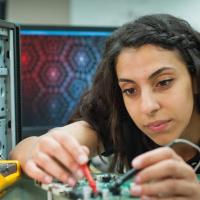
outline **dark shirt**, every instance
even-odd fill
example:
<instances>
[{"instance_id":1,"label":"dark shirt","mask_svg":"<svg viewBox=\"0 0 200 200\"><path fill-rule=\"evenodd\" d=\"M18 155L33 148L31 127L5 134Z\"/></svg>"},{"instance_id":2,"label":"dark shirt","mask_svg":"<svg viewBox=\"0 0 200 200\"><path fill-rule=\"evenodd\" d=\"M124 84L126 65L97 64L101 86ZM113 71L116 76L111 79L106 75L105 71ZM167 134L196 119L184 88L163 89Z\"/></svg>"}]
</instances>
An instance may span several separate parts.
<instances>
[{"instance_id":1,"label":"dark shirt","mask_svg":"<svg viewBox=\"0 0 200 200\"><path fill-rule=\"evenodd\" d=\"M193 158L186 162L193 168L195 168L200 161L200 153L199 153L197 154L193 157ZM200 167L196 170L196 174L200 174Z\"/></svg>"}]
</instances>

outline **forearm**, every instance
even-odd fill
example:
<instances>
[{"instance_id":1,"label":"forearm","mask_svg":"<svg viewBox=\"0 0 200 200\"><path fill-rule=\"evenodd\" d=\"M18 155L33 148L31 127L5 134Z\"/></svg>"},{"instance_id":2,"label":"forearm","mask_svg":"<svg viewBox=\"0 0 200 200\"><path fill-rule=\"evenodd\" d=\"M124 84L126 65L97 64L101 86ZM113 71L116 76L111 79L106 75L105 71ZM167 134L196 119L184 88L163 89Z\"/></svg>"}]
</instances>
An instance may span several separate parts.
<instances>
[{"instance_id":1,"label":"forearm","mask_svg":"<svg viewBox=\"0 0 200 200\"><path fill-rule=\"evenodd\" d=\"M90 151L90 157L91 157L97 154L97 144L98 146L97 134L86 121L78 121L60 128L55 128L51 130L47 133L42 136L52 134L52 132L56 132L58 133L63 132L64 134L68 134L76 138L79 143L88 147ZM27 158L30 154L30 152L34 149L34 145L40 137L33 136L28 138L27 138L17 144L17 146L10 152L9 157L12 159L20 160L22 163L26 162ZM100 149L102 149L102 146L100 142Z\"/></svg>"},{"instance_id":2,"label":"forearm","mask_svg":"<svg viewBox=\"0 0 200 200\"><path fill-rule=\"evenodd\" d=\"M86 122L84 121L78 121L63 127L63 129L65 129L67 134L70 134L78 140L80 144L81 144L88 147L90 151L90 157L91 157L97 154L97 146L98 144L101 151L103 149L102 144L98 139L96 131Z\"/></svg>"},{"instance_id":3,"label":"forearm","mask_svg":"<svg viewBox=\"0 0 200 200\"><path fill-rule=\"evenodd\" d=\"M10 158L15 159L20 161L23 171L29 176L37 180L45 183L49 183L53 177L63 182L70 182L70 177L75 180L77 177L77 173L80 172L80 165L84 164L88 161L89 157L94 156L97 152L97 145L99 144L97 134L86 121L79 121L65 126L52 129L45 134L41 136L37 137L33 136L23 140L10 152Z\"/></svg>"}]
</instances>

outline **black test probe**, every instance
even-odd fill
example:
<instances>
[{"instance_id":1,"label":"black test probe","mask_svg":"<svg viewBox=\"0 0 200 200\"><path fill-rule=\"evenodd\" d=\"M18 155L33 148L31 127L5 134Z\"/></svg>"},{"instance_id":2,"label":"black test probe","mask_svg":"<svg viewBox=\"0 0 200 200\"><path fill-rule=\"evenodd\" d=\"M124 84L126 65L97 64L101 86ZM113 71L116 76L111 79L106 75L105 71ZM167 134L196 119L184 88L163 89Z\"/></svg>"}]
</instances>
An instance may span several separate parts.
<instances>
[{"instance_id":1,"label":"black test probe","mask_svg":"<svg viewBox=\"0 0 200 200\"><path fill-rule=\"evenodd\" d=\"M132 168L131 170L127 171L124 175L120 176L117 180L115 180L113 184L112 183L109 189L113 194L117 195L121 192L120 191L119 187L125 182L137 174L137 173L141 170L137 169Z\"/></svg>"}]
</instances>

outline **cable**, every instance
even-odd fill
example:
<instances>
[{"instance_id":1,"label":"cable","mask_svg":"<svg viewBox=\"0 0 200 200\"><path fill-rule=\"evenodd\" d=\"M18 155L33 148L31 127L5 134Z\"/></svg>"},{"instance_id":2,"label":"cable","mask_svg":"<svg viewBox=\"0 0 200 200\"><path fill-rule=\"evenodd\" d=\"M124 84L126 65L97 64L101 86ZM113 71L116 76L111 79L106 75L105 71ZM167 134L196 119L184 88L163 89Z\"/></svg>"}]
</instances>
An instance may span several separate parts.
<instances>
[{"instance_id":1,"label":"cable","mask_svg":"<svg viewBox=\"0 0 200 200\"><path fill-rule=\"evenodd\" d=\"M81 165L81 168L84 174L84 175L88 181L89 185L95 194L97 191L96 182L94 180L92 176L88 166L86 165L88 164L85 164Z\"/></svg>"},{"instance_id":2,"label":"cable","mask_svg":"<svg viewBox=\"0 0 200 200\"><path fill-rule=\"evenodd\" d=\"M110 187L109 190L113 193L117 193L119 192L119 188L123 183L137 174L140 170L141 169L136 169L132 168L132 169L128 171L123 175L121 176L116 180L114 182ZM165 146L171 147L175 144L183 143L191 146L197 150L200 155L200 147L197 145L193 143L192 142L185 139L175 139L175 140ZM195 167L194 169L195 173L200 166L200 159L199 161Z\"/></svg>"},{"instance_id":3,"label":"cable","mask_svg":"<svg viewBox=\"0 0 200 200\"><path fill-rule=\"evenodd\" d=\"M175 144L183 143L193 147L194 148L198 151L198 152L200 156L200 147L197 145L188 140L184 139L176 139L167 145L165 146L171 147ZM200 166L200 159L197 164L194 168L195 173Z\"/></svg>"},{"instance_id":4,"label":"cable","mask_svg":"<svg viewBox=\"0 0 200 200\"><path fill-rule=\"evenodd\" d=\"M114 193L118 192L118 188L126 181L136 175L136 174L141 170L137 169L132 168L132 169L126 172L125 174L121 176L116 180L114 182L110 187L109 190L113 193Z\"/></svg>"}]
</instances>

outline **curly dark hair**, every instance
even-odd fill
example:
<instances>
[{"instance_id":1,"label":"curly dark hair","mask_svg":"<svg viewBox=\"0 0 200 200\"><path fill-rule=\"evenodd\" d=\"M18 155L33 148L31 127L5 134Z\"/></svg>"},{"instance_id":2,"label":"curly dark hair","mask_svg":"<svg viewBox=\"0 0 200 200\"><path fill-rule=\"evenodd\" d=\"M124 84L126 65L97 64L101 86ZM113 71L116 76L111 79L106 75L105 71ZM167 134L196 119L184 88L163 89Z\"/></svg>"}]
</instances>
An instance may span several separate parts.
<instances>
[{"instance_id":1,"label":"curly dark hair","mask_svg":"<svg viewBox=\"0 0 200 200\"><path fill-rule=\"evenodd\" d=\"M81 118L88 122L97 133L100 141L106 146L111 140L112 142L119 170L122 170L127 161L127 157L124 146L124 137L122 131L122 123L124 118L128 116L128 114L125 108L121 92L118 83L115 68L118 56L123 49L129 47L136 48L146 44L153 44L169 50L178 50L180 54L185 62L192 77L196 77L197 83L197 88L200 94L200 34L195 30L184 20L168 14L155 14L153 15L146 15L122 26L113 32L113 34L107 39L102 59L99 66L91 88L83 97L79 106L79 111ZM197 96L196 101L199 112L200 110L200 100ZM105 138L109 138L109 142Z\"/></svg>"}]
</instances>

